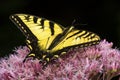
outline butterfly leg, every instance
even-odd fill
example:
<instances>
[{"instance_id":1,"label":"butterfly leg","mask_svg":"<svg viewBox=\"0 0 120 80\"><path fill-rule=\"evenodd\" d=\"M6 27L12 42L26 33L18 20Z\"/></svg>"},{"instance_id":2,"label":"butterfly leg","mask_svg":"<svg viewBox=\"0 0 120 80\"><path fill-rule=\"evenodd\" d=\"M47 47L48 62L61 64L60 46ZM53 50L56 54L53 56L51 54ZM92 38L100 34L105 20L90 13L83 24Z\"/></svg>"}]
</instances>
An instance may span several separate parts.
<instances>
[{"instance_id":1,"label":"butterfly leg","mask_svg":"<svg viewBox=\"0 0 120 80\"><path fill-rule=\"evenodd\" d=\"M32 51L28 54L27 55L23 61L24 62L25 62L27 58L32 57L34 60L36 55L32 52L34 51Z\"/></svg>"}]
</instances>

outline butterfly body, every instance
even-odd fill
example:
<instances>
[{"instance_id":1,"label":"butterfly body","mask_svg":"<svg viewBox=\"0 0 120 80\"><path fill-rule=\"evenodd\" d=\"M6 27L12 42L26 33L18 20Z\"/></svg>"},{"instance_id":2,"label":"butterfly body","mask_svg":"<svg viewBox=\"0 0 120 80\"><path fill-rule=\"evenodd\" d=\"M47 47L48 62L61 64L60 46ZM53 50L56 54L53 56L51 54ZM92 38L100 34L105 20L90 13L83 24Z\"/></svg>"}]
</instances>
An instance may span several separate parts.
<instances>
[{"instance_id":1,"label":"butterfly body","mask_svg":"<svg viewBox=\"0 0 120 80\"><path fill-rule=\"evenodd\" d=\"M79 30L74 28L73 26L67 27L66 28L61 25L49 20L35 16L27 14L15 14L10 16L10 19L15 23L25 36L26 38L26 42L27 46L31 49L31 53L28 54L25 59L25 61L27 57L32 57L37 58L41 61L49 62L50 61L53 59L57 58L64 53L69 49L72 47L77 47L75 46L83 47L93 45L99 43L100 39L100 37L94 33L89 31L83 30Z\"/></svg>"}]
</instances>

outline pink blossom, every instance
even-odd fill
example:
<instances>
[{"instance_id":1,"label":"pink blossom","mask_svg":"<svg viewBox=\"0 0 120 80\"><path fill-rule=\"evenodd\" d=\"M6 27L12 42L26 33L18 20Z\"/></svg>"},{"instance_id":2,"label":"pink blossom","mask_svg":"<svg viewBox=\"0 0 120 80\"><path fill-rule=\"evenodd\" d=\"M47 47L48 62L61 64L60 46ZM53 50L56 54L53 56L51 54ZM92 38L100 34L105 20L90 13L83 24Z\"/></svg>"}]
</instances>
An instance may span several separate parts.
<instances>
[{"instance_id":1,"label":"pink blossom","mask_svg":"<svg viewBox=\"0 0 120 80\"><path fill-rule=\"evenodd\" d=\"M59 58L53 63L51 62L44 70L42 64L40 63L38 59L32 60L34 59L30 59L23 63L23 61L25 57L30 51L26 46L17 48L13 51L15 51L15 53L10 55L9 57L5 57L0 59L0 80L110 80L114 77L118 76L120 73L120 51L117 49L112 48L113 44L112 42L110 43L105 40L102 40L98 45L88 46L90 47L78 48L80 47L70 49L67 53Z\"/></svg>"}]
</instances>

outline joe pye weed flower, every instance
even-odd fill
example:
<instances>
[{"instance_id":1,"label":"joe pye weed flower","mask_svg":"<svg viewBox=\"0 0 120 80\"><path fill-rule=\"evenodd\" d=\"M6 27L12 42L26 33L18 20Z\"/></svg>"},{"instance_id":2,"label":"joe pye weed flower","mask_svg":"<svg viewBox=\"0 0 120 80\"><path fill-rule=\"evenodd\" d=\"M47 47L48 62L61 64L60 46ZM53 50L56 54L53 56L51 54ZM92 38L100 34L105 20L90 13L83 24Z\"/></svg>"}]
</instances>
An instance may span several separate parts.
<instances>
[{"instance_id":1,"label":"joe pye weed flower","mask_svg":"<svg viewBox=\"0 0 120 80\"><path fill-rule=\"evenodd\" d=\"M67 53L54 61L54 63L51 62L45 69L41 68L43 67L41 63L39 63L39 60L35 59L36 60L30 59L23 63L23 61L25 57L30 51L26 46L17 48L15 51L15 54L11 54L9 57L5 57L0 59L0 80L110 80L114 77L118 76L120 73L120 50L113 48L112 49L113 43L110 43L105 40L102 40L99 44L87 47L82 48L78 48L80 47L70 49Z\"/></svg>"}]
</instances>

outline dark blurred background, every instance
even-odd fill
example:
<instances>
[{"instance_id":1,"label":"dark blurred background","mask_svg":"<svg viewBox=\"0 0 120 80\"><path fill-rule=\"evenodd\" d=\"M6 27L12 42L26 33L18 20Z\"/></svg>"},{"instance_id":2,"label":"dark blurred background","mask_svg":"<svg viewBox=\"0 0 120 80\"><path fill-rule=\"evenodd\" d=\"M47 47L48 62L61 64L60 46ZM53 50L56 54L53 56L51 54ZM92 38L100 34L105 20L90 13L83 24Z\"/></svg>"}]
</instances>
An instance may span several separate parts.
<instances>
[{"instance_id":1,"label":"dark blurred background","mask_svg":"<svg viewBox=\"0 0 120 80\"><path fill-rule=\"evenodd\" d=\"M24 45L25 38L24 36L14 24L10 21L9 17L11 14L20 13L25 13L34 15L46 18L50 20L52 20L66 27L71 25L74 19L75 19L77 23L82 24L87 24L87 26L82 26L76 27L80 29L85 29L96 33L103 39L105 39L110 42L113 42L115 47L119 48L120 46L120 6L119 2L117 2L110 0L99 1L95 0L78 0L71 1L73 0L65 1L60 1L58 0L54 1L50 0L48 1L42 0L44 1L38 0L3 0L5 1L0 1L0 56L5 56L5 55L10 53L17 47L21 45Z\"/></svg>"}]
</instances>

